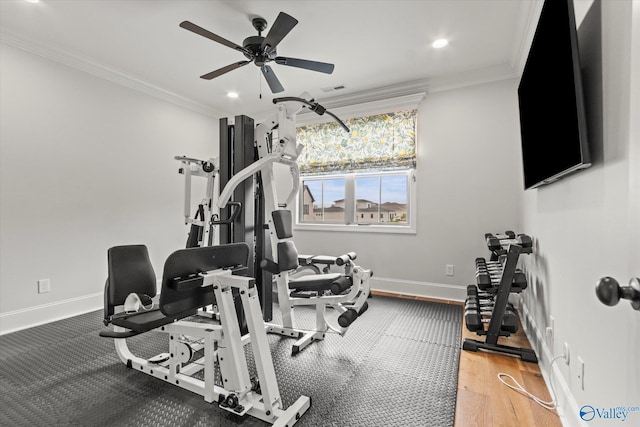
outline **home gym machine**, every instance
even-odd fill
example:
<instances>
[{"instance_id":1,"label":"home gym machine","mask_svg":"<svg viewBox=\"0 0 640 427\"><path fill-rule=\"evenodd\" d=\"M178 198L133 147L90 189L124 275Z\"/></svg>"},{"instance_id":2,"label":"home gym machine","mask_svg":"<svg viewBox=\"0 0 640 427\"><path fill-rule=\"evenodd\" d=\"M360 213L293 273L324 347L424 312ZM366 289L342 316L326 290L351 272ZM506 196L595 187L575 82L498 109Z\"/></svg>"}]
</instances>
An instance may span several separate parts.
<instances>
[{"instance_id":1,"label":"home gym machine","mask_svg":"<svg viewBox=\"0 0 640 427\"><path fill-rule=\"evenodd\" d=\"M277 426L293 426L309 408L311 403L310 397L300 396L288 409L284 406L279 390L254 279L237 275L246 273L246 266L249 255L249 247L246 243L199 247L177 250L165 262L158 307L125 313L122 308L130 294L144 294L151 297L156 296L156 278L145 245L115 246L108 251L108 277L105 288L104 323L114 327L100 332L103 337L113 338L118 356L126 366L203 396L206 402L218 404L219 408L239 416L247 414ZM168 352L146 359L134 355L127 345L127 339L150 331L160 332L168 335ZM198 309L215 303L219 310L219 322L197 322L187 318L197 313ZM240 296L242 309L247 322L248 338L243 337L238 321L233 295L234 289ZM246 339L251 341L257 376L252 378L248 369L244 346Z\"/></svg>"},{"instance_id":2,"label":"home gym machine","mask_svg":"<svg viewBox=\"0 0 640 427\"><path fill-rule=\"evenodd\" d=\"M272 284L275 277L278 301L283 325L267 323L267 332L297 338L292 350L294 355L316 340L322 340L330 330L342 335L346 332L350 324L366 311L371 272L354 264L355 254L351 253L336 257L326 257L328 262L344 268L344 272L306 275L294 280L289 275L300 263L311 264L314 256L299 257L293 241L291 206L298 194L299 182L299 169L296 161L304 146L296 141L295 116L305 107L321 115L326 113L338 121L344 129L349 130L338 118L318 104L302 98L287 97L273 99L278 108L277 113L253 129L253 120L245 116L236 116L234 125L230 126L227 119L221 119L220 156L228 162L221 162L220 173L221 192L217 203L223 220L229 215L224 210L230 201L242 202L242 213L225 233L220 234L221 243L241 241L254 243L254 257L249 262L249 271L253 271L261 298L264 321L272 321ZM278 201L273 167L277 164L286 165L292 176L292 189L283 202ZM316 306L316 327L312 330L302 330L295 325L294 307L301 305ZM326 307L332 307L339 315L336 324L328 319Z\"/></svg>"},{"instance_id":3,"label":"home gym machine","mask_svg":"<svg viewBox=\"0 0 640 427\"><path fill-rule=\"evenodd\" d=\"M532 241L529 236L522 234L517 235L508 230L505 234L486 234L485 239L492 256L488 262L485 258L476 258L476 284L467 286L467 297L465 305L465 323L468 330L486 338L482 341L466 338L463 343L463 350L477 351L483 349L518 356L524 361L538 363L534 350L507 346L498 343L499 337L507 337L518 331L518 323L513 306L508 302L509 294L522 292L527 286L526 276L517 266L520 254L532 254Z\"/></svg>"}]
</instances>

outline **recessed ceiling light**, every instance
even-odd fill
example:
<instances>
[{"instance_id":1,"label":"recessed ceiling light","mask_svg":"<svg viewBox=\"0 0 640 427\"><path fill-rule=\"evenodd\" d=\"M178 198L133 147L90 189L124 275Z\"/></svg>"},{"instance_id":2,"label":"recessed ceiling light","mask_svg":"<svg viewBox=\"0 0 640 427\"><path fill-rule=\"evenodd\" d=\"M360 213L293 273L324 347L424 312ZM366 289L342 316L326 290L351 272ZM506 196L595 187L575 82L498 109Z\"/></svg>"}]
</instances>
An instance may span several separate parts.
<instances>
[{"instance_id":1,"label":"recessed ceiling light","mask_svg":"<svg viewBox=\"0 0 640 427\"><path fill-rule=\"evenodd\" d=\"M229 98L238 98L239 96L239 94L235 92L228 92L227 95Z\"/></svg>"},{"instance_id":2,"label":"recessed ceiling light","mask_svg":"<svg viewBox=\"0 0 640 427\"><path fill-rule=\"evenodd\" d=\"M30 3L38 3L41 1L39 0L24 0Z\"/></svg>"},{"instance_id":3,"label":"recessed ceiling light","mask_svg":"<svg viewBox=\"0 0 640 427\"><path fill-rule=\"evenodd\" d=\"M437 39L432 43L432 47L437 49L442 48L448 45L448 40L446 39Z\"/></svg>"}]
</instances>

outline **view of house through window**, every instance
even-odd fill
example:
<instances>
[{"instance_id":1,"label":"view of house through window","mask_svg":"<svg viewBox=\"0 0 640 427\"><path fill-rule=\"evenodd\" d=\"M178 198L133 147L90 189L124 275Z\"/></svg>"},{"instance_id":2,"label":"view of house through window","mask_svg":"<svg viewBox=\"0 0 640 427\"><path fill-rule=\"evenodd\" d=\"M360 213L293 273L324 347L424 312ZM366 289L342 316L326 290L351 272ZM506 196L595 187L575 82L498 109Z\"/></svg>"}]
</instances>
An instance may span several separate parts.
<instances>
[{"instance_id":1,"label":"view of house through window","mask_svg":"<svg viewBox=\"0 0 640 427\"><path fill-rule=\"evenodd\" d=\"M314 179L304 180L303 183L302 219L303 222L316 222L345 223L345 218L344 202L345 194L345 178L337 178L335 179ZM342 205L335 203L342 199Z\"/></svg>"},{"instance_id":2,"label":"view of house through window","mask_svg":"<svg viewBox=\"0 0 640 427\"><path fill-rule=\"evenodd\" d=\"M355 201L356 223L386 223L407 224L408 214L407 194L408 190L407 181L407 174L401 175L355 177Z\"/></svg>"},{"instance_id":3,"label":"view of house through window","mask_svg":"<svg viewBox=\"0 0 640 427\"><path fill-rule=\"evenodd\" d=\"M352 174L348 176L333 176L303 179L300 222L307 223L341 223L407 225L409 220L408 213L408 175L407 170L390 174ZM348 199L344 196L348 193L356 196L352 199ZM347 186L353 186L355 191L347 191Z\"/></svg>"}]
</instances>

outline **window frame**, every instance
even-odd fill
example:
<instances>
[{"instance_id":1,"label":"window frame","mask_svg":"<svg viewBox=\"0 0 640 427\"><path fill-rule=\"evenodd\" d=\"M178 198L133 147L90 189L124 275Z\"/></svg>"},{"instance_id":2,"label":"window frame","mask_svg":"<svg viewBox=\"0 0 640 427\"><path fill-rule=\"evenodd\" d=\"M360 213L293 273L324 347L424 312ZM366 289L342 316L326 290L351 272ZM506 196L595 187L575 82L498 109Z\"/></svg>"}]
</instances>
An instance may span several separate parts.
<instances>
[{"instance_id":1,"label":"window frame","mask_svg":"<svg viewBox=\"0 0 640 427\"><path fill-rule=\"evenodd\" d=\"M340 221L329 221L325 220L324 194L325 194L324 189L325 181L338 180L345 180L345 192L344 196L346 202L347 196L346 192L347 184L347 178L343 175L345 174L333 175L324 174L326 175L302 176L300 177L299 186L297 201L296 223L309 224L314 224L316 221L304 222L300 221L301 216L305 215L304 208L309 205L304 205L304 194L305 188L304 181L306 180L321 181L322 191L320 202L321 207L322 205L321 213L317 214L312 204L307 215L314 216L320 216L323 218L320 223L325 224L342 224L346 222L347 213L345 209L344 215L344 219ZM300 212L302 205L302 215Z\"/></svg>"},{"instance_id":2,"label":"window frame","mask_svg":"<svg viewBox=\"0 0 640 427\"><path fill-rule=\"evenodd\" d=\"M416 234L417 210L416 169L403 170L356 172L352 172L337 174L313 175L300 176L300 191L296 201L296 213L294 229L312 231L334 231L343 232L347 231L401 234ZM405 175L407 179L407 208L408 220L407 224L371 223L358 223L356 216L355 186L356 178L363 177L394 176ZM345 214L344 223L328 222L304 222L300 219L303 208L304 181L308 180L341 179L345 179Z\"/></svg>"}]
</instances>

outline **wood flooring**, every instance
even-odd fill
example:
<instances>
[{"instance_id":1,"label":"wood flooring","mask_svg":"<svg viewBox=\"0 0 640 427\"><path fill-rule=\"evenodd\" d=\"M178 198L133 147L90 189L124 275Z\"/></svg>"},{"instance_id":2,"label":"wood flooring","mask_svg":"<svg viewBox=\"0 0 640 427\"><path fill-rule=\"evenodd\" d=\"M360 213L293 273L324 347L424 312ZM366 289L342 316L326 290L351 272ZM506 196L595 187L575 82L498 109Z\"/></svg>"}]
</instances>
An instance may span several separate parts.
<instances>
[{"instance_id":1,"label":"wood flooring","mask_svg":"<svg viewBox=\"0 0 640 427\"><path fill-rule=\"evenodd\" d=\"M547 427L562 426L557 414L540 406L529 398L507 387L498 380L497 373L505 373L511 375L528 391L544 401L550 401L551 398L537 364L526 362L511 356L479 351L473 352L461 350L455 420L455 427L476 426L480 427L507 426ZM521 326L517 333L508 338L501 338L498 343L518 347L531 348ZM377 291L372 291L373 294L462 305L460 302L427 298ZM462 338L484 339L466 330L463 319Z\"/></svg>"}]
</instances>

